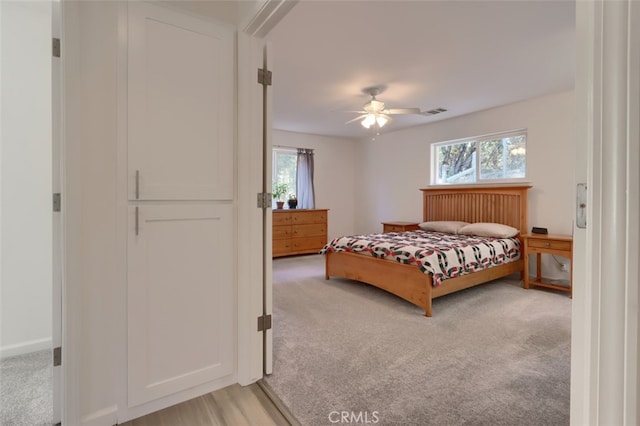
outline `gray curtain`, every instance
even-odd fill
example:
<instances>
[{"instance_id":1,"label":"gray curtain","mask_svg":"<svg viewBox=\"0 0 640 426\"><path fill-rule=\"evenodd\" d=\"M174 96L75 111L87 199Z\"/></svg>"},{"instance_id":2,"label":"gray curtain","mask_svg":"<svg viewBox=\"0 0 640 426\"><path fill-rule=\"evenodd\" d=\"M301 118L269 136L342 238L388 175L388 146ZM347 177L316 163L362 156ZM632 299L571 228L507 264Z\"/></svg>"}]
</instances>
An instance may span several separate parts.
<instances>
[{"instance_id":1,"label":"gray curtain","mask_svg":"<svg viewBox=\"0 0 640 426\"><path fill-rule=\"evenodd\" d=\"M297 192L298 208L311 209L315 208L315 196L313 179L314 173L314 153L312 149L299 149L297 151Z\"/></svg>"}]
</instances>

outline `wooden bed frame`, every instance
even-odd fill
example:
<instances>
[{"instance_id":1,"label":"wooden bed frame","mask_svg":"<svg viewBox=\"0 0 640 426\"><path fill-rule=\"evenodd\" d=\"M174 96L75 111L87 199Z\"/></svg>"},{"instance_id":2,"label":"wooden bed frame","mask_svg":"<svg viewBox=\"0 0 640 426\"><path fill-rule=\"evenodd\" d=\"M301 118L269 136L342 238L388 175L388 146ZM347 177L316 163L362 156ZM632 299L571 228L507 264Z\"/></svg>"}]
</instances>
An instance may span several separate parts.
<instances>
[{"instance_id":1,"label":"wooden bed frame","mask_svg":"<svg viewBox=\"0 0 640 426\"><path fill-rule=\"evenodd\" d=\"M516 261L454 278L447 279L438 287L432 286L432 277L413 265L402 264L395 261L377 258L365 255L346 252L328 252L326 256L326 280L333 276L346 278L363 282L385 290L423 308L427 317L432 317L432 300L438 297L519 272L523 277L524 259ZM527 192L531 185L507 185L503 186L478 186L470 187L452 186L421 189L423 196L423 221L452 220L471 222L491 222L505 224L519 229L522 236L527 232Z\"/></svg>"}]
</instances>

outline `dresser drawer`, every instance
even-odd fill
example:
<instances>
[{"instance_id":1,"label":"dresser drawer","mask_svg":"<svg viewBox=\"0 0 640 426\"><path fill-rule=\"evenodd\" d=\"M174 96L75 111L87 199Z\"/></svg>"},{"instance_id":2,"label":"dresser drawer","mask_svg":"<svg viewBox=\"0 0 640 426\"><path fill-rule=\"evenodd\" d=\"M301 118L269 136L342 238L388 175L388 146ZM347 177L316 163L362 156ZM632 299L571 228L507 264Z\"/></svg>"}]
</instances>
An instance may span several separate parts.
<instances>
[{"instance_id":1,"label":"dresser drawer","mask_svg":"<svg viewBox=\"0 0 640 426\"><path fill-rule=\"evenodd\" d=\"M326 237L326 226L323 224L312 224L308 225L298 225L292 226L292 237L308 237L317 236Z\"/></svg>"},{"instance_id":2,"label":"dresser drawer","mask_svg":"<svg viewBox=\"0 0 640 426\"><path fill-rule=\"evenodd\" d=\"M292 235L292 230L291 226L274 226L273 229L272 237L274 240L277 239L287 239L291 237Z\"/></svg>"},{"instance_id":3,"label":"dresser drawer","mask_svg":"<svg viewBox=\"0 0 640 426\"><path fill-rule=\"evenodd\" d=\"M290 252L291 252L292 248L291 240L289 239L285 239L287 240L273 240L273 244L272 249L273 255L279 255L286 254Z\"/></svg>"},{"instance_id":4,"label":"dresser drawer","mask_svg":"<svg viewBox=\"0 0 640 426\"><path fill-rule=\"evenodd\" d=\"M272 222L273 226L287 225L291 224L292 215L288 212L277 212L275 210L272 216Z\"/></svg>"},{"instance_id":5,"label":"dresser drawer","mask_svg":"<svg viewBox=\"0 0 640 426\"><path fill-rule=\"evenodd\" d=\"M563 251L570 251L572 246L572 241L563 241L543 239L538 239L529 237L527 240L528 247L535 248L549 249Z\"/></svg>"},{"instance_id":6,"label":"dresser drawer","mask_svg":"<svg viewBox=\"0 0 640 426\"><path fill-rule=\"evenodd\" d=\"M327 216L326 211L303 211L291 213L291 220L293 225L300 224L309 224L326 223Z\"/></svg>"},{"instance_id":7,"label":"dresser drawer","mask_svg":"<svg viewBox=\"0 0 640 426\"><path fill-rule=\"evenodd\" d=\"M291 248L294 252L311 250L312 251L319 251L323 248L326 243L326 238L320 237L310 237L308 238L295 238L291 239L292 246Z\"/></svg>"}]
</instances>

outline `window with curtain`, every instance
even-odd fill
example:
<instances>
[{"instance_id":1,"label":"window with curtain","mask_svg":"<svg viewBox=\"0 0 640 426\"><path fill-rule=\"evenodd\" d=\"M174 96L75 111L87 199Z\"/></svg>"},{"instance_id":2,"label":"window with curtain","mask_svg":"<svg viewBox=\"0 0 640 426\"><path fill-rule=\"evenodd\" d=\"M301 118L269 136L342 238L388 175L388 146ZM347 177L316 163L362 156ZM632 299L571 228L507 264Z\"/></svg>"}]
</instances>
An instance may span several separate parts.
<instances>
[{"instance_id":1,"label":"window with curtain","mask_svg":"<svg viewBox=\"0 0 640 426\"><path fill-rule=\"evenodd\" d=\"M285 191L280 195L272 199L274 209L276 201L284 201L288 200L290 196L297 194L296 186L297 172L297 150L290 148L279 148L273 148L272 163L272 181L273 185L272 192L275 194Z\"/></svg>"},{"instance_id":2,"label":"window with curtain","mask_svg":"<svg viewBox=\"0 0 640 426\"><path fill-rule=\"evenodd\" d=\"M313 178L314 176L314 153L312 149L297 149L297 176L298 204L299 208L311 209L315 208L315 198Z\"/></svg>"},{"instance_id":3,"label":"window with curtain","mask_svg":"<svg viewBox=\"0 0 640 426\"><path fill-rule=\"evenodd\" d=\"M297 198L297 208L311 209L315 207L315 197L313 180L314 168L314 153L312 149L294 148L278 147L274 147L272 155L272 180L273 184L272 193L281 192L281 196L273 199L274 208L276 201L286 201L292 197Z\"/></svg>"}]
</instances>

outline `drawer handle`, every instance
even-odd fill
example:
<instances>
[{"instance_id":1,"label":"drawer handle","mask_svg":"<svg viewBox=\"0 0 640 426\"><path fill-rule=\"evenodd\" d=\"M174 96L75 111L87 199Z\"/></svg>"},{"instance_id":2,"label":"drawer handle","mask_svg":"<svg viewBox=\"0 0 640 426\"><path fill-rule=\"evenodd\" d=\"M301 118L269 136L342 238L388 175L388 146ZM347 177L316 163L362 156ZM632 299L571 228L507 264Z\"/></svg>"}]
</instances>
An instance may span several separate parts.
<instances>
[{"instance_id":1,"label":"drawer handle","mask_svg":"<svg viewBox=\"0 0 640 426\"><path fill-rule=\"evenodd\" d=\"M550 243L549 242L545 242L545 246L548 247L550 246Z\"/></svg>"}]
</instances>

